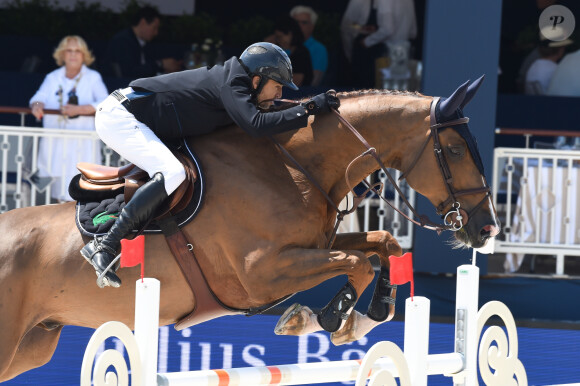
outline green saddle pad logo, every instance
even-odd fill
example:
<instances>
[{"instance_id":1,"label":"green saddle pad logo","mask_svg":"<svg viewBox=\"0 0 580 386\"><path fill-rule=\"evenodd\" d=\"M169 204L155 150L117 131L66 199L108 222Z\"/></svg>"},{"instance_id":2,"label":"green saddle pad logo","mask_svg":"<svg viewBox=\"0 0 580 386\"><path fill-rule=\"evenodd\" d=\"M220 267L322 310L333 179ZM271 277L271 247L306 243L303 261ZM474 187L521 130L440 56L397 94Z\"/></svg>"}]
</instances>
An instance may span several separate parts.
<instances>
[{"instance_id":1,"label":"green saddle pad logo","mask_svg":"<svg viewBox=\"0 0 580 386\"><path fill-rule=\"evenodd\" d=\"M109 214L106 212L102 212L93 218L93 225L95 226L106 223L109 220L118 218L119 213L115 213Z\"/></svg>"}]
</instances>

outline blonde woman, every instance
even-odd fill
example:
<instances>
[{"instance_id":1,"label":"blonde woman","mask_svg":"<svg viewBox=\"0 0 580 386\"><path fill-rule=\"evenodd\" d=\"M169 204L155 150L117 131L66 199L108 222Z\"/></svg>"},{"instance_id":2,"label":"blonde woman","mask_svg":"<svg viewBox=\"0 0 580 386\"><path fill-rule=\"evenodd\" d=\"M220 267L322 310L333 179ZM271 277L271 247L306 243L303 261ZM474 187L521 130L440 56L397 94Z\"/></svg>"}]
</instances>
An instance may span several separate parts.
<instances>
[{"instance_id":1,"label":"blonde woman","mask_svg":"<svg viewBox=\"0 0 580 386\"><path fill-rule=\"evenodd\" d=\"M79 130L95 131L94 118L96 106L104 100L109 94L100 74L96 71L88 68L95 60L86 43L80 36L65 36L52 54L59 68L48 74L38 90L30 100L30 106L35 117L43 120L43 127L54 129ZM78 161L100 163L100 146L89 140L71 139L63 139L47 137L41 139L39 147L38 162L38 171L40 177L53 177L54 181L49 187L52 201L67 201L71 199L68 193L68 185L72 177L78 173L75 166ZM44 109L51 109L60 110L61 114L44 114Z\"/></svg>"}]
</instances>

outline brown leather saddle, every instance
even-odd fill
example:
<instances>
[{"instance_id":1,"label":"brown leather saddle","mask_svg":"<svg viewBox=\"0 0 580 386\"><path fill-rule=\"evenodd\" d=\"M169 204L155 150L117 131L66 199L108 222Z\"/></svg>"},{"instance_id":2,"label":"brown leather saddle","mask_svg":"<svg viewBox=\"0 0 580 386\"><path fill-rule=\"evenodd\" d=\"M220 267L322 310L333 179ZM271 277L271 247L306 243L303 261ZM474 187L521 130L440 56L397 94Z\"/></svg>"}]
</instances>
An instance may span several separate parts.
<instances>
[{"instance_id":1,"label":"brown leather saddle","mask_svg":"<svg viewBox=\"0 0 580 386\"><path fill-rule=\"evenodd\" d=\"M148 173L131 163L121 167L112 167L83 162L79 162L77 168L81 174L78 185L82 189L88 191L94 191L98 192L113 191L124 187L124 198L126 203L128 202L139 187L149 180ZM164 204L156 214L155 219L158 219L171 213L177 213L185 209L193 196L195 184L198 177L196 168L193 162L190 158L179 152L173 152L177 159L183 164L186 174L186 178Z\"/></svg>"},{"instance_id":2,"label":"brown leather saddle","mask_svg":"<svg viewBox=\"0 0 580 386\"><path fill-rule=\"evenodd\" d=\"M212 291L200 267L198 259L208 260L207 256L191 242L189 242L172 215L186 208L193 196L195 183L198 178L197 170L193 161L186 155L174 150L174 154L184 166L186 173L186 179L162 206L153 219L160 227L165 237L169 247L185 278L196 300L195 308L188 315L184 315L175 325L176 330L180 330L205 321L226 315L245 313L246 311L231 308L223 304ZM135 192L137 188L149 180L148 174L133 164L129 164L121 167L110 167L87 163L78 163L77 168L81 173L78 184L81 189L96 192L119 191L124 187L124 198L127 203Z\"/></svg>"}]
</instances>

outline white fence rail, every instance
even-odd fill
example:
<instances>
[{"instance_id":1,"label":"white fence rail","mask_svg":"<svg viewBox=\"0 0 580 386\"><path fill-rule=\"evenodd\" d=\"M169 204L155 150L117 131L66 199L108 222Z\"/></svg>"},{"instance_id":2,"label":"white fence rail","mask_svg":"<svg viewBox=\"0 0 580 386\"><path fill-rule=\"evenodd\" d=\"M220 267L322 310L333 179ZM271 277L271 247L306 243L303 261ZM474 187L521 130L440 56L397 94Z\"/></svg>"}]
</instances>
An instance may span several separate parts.
<instances>
[{"instance_id":1,"label":"white fence rail","mask_svg":"<svg viewBox=\"0 0 580 386\"><path fill-rule=\"evenodd\" d=\"M0 173L1 179L0 214L10 209L51 203L51 190L67 191L69 181L53 176L39 173L39 150L41 141L49 142L44 155L45 162L42 169L55 170L61 169L65 175L64 170L71 167L68 163L83 159L89 159L111 166L114 152L103 145L95 132L89 131L7 126L0 126L0 154L1 164ZM90 142L91 155L83 154L87 149L86 142Z\"/></svg>"},{"instance_id":2,"label":"white fence rail","mask_svg":"<svg viewBox=\"0 0 580 386\"><path fill-rule=\"evenodd\" d=\"M124 163L113 151L102 143L94 131L63 130L42 128L7 126L0 126L0 175L1 179L0 200L0 213L17 208L51 203L51 189L67 190L69 181L48 176L40 177L38 171L38 153L40 141L49 141L62 140L64 144L59 154L49 154L50 161L61 157L63 163L74 158L78 141L91 140L95 159L108 166L117 166ZM412 249L413 228L409 222L402 220L400 214L392 210L390 206L374 195L363 201L355 214L346 217L339 232L379 230L388 230L397 238L403 249ZM372 176L373 181L380 180L386 185L383 194L397 207L406 209L397 193L393 190L383 172L379 172ZM406 194L409 201L414 204L416 195L404 182L401 187ZM399 175L399 171L391 170L396 180Z\"/></svg>"},{"instance_id":3,"label":"white fence rail","mask_svg":"<svg viewBox=\"0 0 580 386\"><path fill-rule=\"evenodd\" d=\"M560 275L564 274L564 256L580 256L580 151L508 148L496 148L494 152L493 185L493 200L503 225L502 231L495 243L495 252L507 253L507 261L512 271L517 270L525 254L546 255L554 255L556 259L556 274Z\"/></svg>"}]
</instances>

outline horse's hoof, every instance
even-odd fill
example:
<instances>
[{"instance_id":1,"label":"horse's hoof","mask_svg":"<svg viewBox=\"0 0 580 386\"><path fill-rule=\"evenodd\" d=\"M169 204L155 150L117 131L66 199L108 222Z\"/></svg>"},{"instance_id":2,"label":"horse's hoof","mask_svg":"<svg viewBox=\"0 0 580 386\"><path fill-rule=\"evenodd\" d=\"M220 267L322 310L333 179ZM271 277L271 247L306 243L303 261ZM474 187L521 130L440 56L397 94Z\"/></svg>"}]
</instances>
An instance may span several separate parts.
<instances>
[{"instance_id":1,"label":"horse's hoof","mask_svg":"<svg viewBox=\"0 0 580 386\"><path fill-rule=\"evenodd\" d=\"M310 322L310 317L312 313L311 309L305 306L295 303L285 311L283 315L280 318L274 330L275 334L280 335L303 335L307 326Z\"/></svg>"},{"instance_id":2,"label":"horse's hoof","mask_svg":"<svg viewBox=\"0 0 580 386\"><path fill-rule=\"evenodd\" d=\"M365 336L374 328L382 323L374 320L365 315L360 314L358 311L353 311L344 326L339 330L331 334L331 342L335 345L341 345L357 341Z\"/></svg>"},{"instance_id":3,"label":"horse's hoof","mask_svg":"<svg viewBox=\"0 0 580 386\"><path fill-rule=\"evenodd\" d=\"M353 311L343 327L337 331L330 334L330 339L333 344L337 346L353 342L359 339L356 335L357 324L359 313L355 311Z\"/></svg>"}]
</instances>

